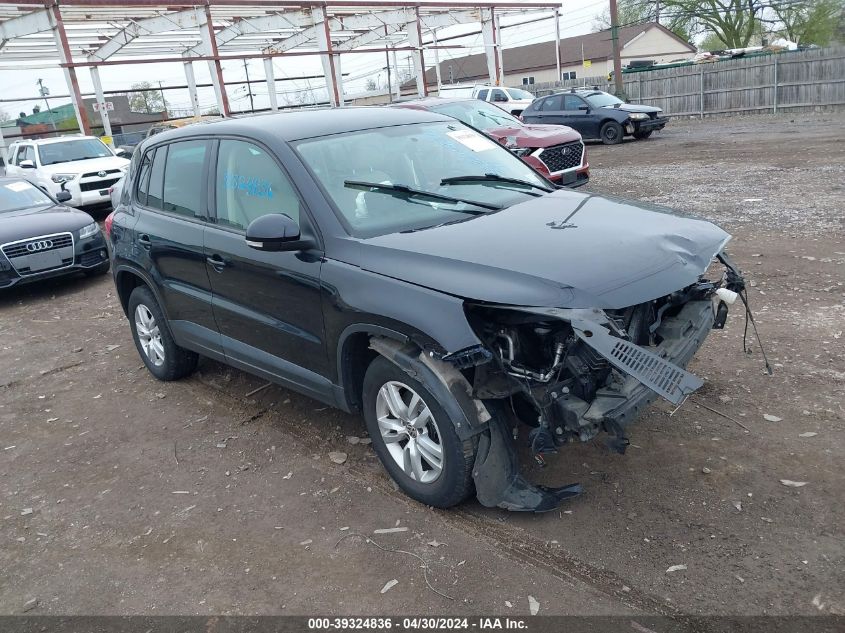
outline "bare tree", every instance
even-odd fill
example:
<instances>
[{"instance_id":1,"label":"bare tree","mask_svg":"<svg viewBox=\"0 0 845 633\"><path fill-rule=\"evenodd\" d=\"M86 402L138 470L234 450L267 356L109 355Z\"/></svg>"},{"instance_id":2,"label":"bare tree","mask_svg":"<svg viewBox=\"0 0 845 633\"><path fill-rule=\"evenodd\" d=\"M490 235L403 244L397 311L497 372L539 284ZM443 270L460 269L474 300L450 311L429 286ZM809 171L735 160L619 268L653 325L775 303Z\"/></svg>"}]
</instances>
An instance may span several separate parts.
<instances>
[{"instance_id":1,"label":"bare tree","mask_svg":"<svg viewBox=\"0 0 845 633\"><path fill-rule=\"evenodd\" d=\"M167 103L162 94L160 88L155 87L148 81L143 81L138 83L132 84L131 91L127 94L131 111L151 114L166 111L167 107Z\"/></svg>"}]
</instances>

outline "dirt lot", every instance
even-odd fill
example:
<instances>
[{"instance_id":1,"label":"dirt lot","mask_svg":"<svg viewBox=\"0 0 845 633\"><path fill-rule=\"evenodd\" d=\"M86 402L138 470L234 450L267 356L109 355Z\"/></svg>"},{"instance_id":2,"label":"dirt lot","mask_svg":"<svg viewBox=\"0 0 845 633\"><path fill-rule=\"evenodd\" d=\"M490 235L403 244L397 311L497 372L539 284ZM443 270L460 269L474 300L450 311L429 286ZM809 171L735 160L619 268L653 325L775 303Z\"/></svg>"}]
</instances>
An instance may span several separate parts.
<instances>
[{"instance_id":1,"label":"dirt lot","mask_svg":"<svg viewBox=\"0 0 845 633\"><path fill-rule=\"evenodd\" d=\"M68 280L7 292L0 303L0 612L55 614L276 614L529 613L528 595L539 601L541 614L808 614L845 612L845 408L845 219L845 117L820 116L739 118L723 121L676 121L649 141L588 148L593 168L589 189L673 206L717 220L736 236L730 249L752 283L750 297L775 375L765 376L760 353L742 354L743 316L735 309L724 332L714 332L691 366L707 385L677 411L658 403L631 430L632 445L625 457L609 453L600 441L566 448L543 471L528 469L539 481L584 483L586 493L555 513L533 516L483 509L474 501L447 513L418 506L395 490L368 446L346 439L365 435L362 421L275 386L249 395L262 381L207 360L195 376L177 383L159 384L142 368L109 278ZM382 547L416 553L430 565L428 589L420 561L404 553L385 552L352 533L370 536ZM327 455L336 449L349 453L345 464L334 464ZM374 536L373 530L396 527L408 530ZM787 487L780 480L807 482L803 487ZM380 591L393 578L399 583L383 595Z\"/></svg>"}]
</instances>

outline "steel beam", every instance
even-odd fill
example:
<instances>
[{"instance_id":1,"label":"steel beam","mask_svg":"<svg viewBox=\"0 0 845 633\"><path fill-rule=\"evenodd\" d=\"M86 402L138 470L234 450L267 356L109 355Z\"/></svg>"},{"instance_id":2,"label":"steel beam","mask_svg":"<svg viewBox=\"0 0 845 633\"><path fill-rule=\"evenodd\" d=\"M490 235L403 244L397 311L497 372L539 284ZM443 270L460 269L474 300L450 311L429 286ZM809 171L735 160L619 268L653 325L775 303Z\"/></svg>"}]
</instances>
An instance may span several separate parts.
<instances>
[{"instance_id":1,"label":"steel beam","mask_svg":"<svg viewBox=\"0 0 845 633\"><path fill-rule=\"evenodd\" d=\"M140 36L149 35L198 27L201 21L201 15L197 9L192 9L179 12L169 13L139 21L132 21L89 56L89 61L106 60Z\"/></svg>"},{"instance_id":2,"label":"steel beam","mask_svg":"<svg viewBox=\"0 0 845 633\"><path fill-rule=\"evenodd\" d=\"M561 68L560 45L560 13L558 9L555 9L554 13L555 27L555 47L556 69L556 81L561 81Z\"/></svg>"},{"instance_id":3,"label":"steel beam","mask_svg":"<svg viewBox=\"0 0 845 633\"><path fill-rule=\"evenodd\" d=\"M286 13L278 13L272 15L237 19L228 26L217 32L215 36L216 42L219 47L243 35L258 33L258 34L292 28L299 28L313 25L310 14L305 11L294 11ZM191 56L203 53L201 44L187 50L186 54Z\"/></svg>"},{"instance_id":4,"label":"steel beam","mask_svg":"<svg viewBox=\"0 0 845 633\"><path fill-rule=\"evenodd\" d=\"M50 20L50 13L47 9L30 13L0 22L0 41L13 39L42 32L49 32L52 28L52 24Z\"/></svg>"},{"instance_id":5,"label":"steel beam","mask_svg":"<svg viewBox=\"0 0 845 633\"><path fill-rule=\"evenodd\" d=\"M273 62L272 58L264 58L263 62L265 71L265 76L270 104L271 110L275 111L278 110L278 105L274 73Z\"/></svg>"},{"instance_id":6,"label":"steel beam","mask_svg":"<svg viewBox=\"0 0 845 633\"><path fill-rule=\"evenodd\" d=\"M106 104L99 73L99 68L93 65L89 69L97 100L100 109L99 112L103 126L104 131L104 135L111 139L112 135L112 130L109 115L105 105ZM113 141L109 141L109 146L114 147Z\"/></svg>"},{"instance_id":7,"label":"steel beam","mask_svg":"<svg viewBox=\"0 0 845 633\"><path fill-rule=\"evenodd\" d=\"M300 8L304 6L313 7L353 8L372 7L373 3L362 2L358 0L204 0L203 4L210 6L237 7L277 8L282 7ZM492 7L505 9L544 8L550 10L560 6L560 2L521 2L509 1L503 2L483 1L481 2L472 2L472 6L482 8ZM119 7L195 7L197 0L119 0ZM379 7L411 7L447 9L451 6L466 6L461 3L450 4L434 0L425 0L411 1L391 0L378 2ZM116 7L116 0L62 0L62 5L69 7L74 6L112 8ZM44 0L15 0L14 4L20 6L43 6Z\"/></svg>"},{"instance_id":8,"label":"steel beam","mask_svg":"<svg viewBox=\"0 0 845 633\"><path fill-rule=\"evenodd\" d=\"M312 9L312 15L314 22L314 29L318 47L321 54L321 62L326 80L326 84L329 100L334 107L340 106L341 96L338 84L336 64L332 46L330 30L330 22L324 6Z\"/></svg>"},{"instance_id":9,"label":"steel beam","mask_svg":"<svg viewBox=\"0 0 845 633\"><path fill-rule=\"evenodd\" d=\"M392 63L394 68L396 80L395 81L395 95L398 100L401 96L401 75L399 71L398 59L397 58L396 50L392 50Z\"/></svg>"},{"instance_id":10,"label":"steel beam","mask_svg":"<svg viewBox=\"0 0 845 633\"><path fill-rule=\"evenodd\" d=\"M195 116L201 116L201 110L198 97L197 86L192 61L186 61L183 63L190 99Z\"/></svg>"},{"instance_id":11,"label":"steel beam","mask_svg":"<svg viewBox=\"0 0 845 633\"><path fill-rule=\"evenodd\" d=\"M227 117L230 116L230 111L229 104L222 72L222 68L215 36L210 8L207 3L205 6L204 24L200 26L200 31L205 40L204 44L207 48L206 49L211 58L208 62L212 81L214 88L219 110L222 115Z\"/></svg>"},{"instance_id":12,"label":"steel beam","mask_svg":"<svg viewBox=\"0 0 845 633\"><path fill-rule=\"evenodd\" d=\"M84 135L91 135L91 130L88 116L83 102L76 72L73 62L61 13L58 4L54 4L50 10L50 14L54 36L62 64L67 86L72 97L72 101L79 128Z\"/></svg>"},{"instance_id":13,"label":"steel beam","mask_svg":"<svg viewBox=\"0 0 845 633\"><path fill-rule=\"evenodd\" d=\"M482 35L487 64L489 80L491 85L501 85L502 81L502 71L499 39L500 35L498 32L494 10L491 8L482 9Z\"/></svg>"},{"instance_id":14,"label":"steel beam","mask_svg":"<svg viewBox=\"0 0 845 633\"><path fill-rule=\"evenodd\" d=\"M412 56L416 78L418 96L423 97L428 96L428 92L425 77L425 66L422 42L422 27L418 7L415 10L415 20L407 26L409 43L415 51Z\"/></svg>"},{"instance_id":15,"label":"steel beam","mask_svg":"<svg viewBox=\"0 0 845 633\"><path fill-rule=\"evenodd\" d=\"M438 93L439 95L442 88L442 81L438 45L436 33L436 30L432 29L431 32L433 45L433 49L437 86Z\"/></svg>"}]
</instances>

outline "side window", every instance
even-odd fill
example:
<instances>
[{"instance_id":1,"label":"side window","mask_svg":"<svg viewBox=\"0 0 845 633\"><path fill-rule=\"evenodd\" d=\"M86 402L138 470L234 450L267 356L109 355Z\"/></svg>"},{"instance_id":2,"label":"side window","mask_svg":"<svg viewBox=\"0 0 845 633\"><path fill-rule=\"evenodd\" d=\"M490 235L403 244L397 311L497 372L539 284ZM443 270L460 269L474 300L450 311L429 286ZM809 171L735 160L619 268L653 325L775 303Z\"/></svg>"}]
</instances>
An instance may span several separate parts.
<instances>
[{"instance_id":1,"label":"side window","mask_svg":"<svg viewBox=\"0 0 845 633\"><path fill-rule=\"evenodd\" d=\"M149 175L154 151L145 152L140 168L136 189L136 199L139 204L146 206L147 202L147 196L149 185Z\"/></svg>"},{"instance_id":2,"label":"side window","mask_svg":"<svg viewBox=\"0 0 845 633\"><path fill-rule=\"evenodd\" d=\"M554 95L546 98L543 102L540 109L543 111L558 111L562 110L562 99L560 95Z\"/></svg>"},{"instance_id":3,"label":"side window","mask_svg":"<svg viewBox=\"0 0 845 633\"><path fill-rule=\"evenodd\" d=\"M508 98L504 91L500 89L492 89L492 101L497 102L507 102Z\"/></svg>"},{"instance_id":4,"label":"side window","mask_svg":"<svg viewBox=\"0 0 845 633\"><path fill-rule=\"evenodd\" d=\"M563 109L567 111L577 111L582 105L586 105L584 101L579 97L570 94L568 95L564 95L564 102Z\"/></svg>"},{"instance_id":5,"label":"side window","mask_svg":"<svg viewBox=\"0 0 845 633\"><path fill-rule=\"evenodd\" d=\"M168 151L168 146L160 146L157 149L153 158L150 170L149 185L147 197L147 206L158 209L162 209L163 187L163 179L165 168L165 164Z\"/></svg>"},{"instance_id":6,"label":"side window","mask_svg":"<svg viewBox=\"0 0 845 633\"><path fill-rule=\"evenodd\" d=\"M163 189L163 210L191 217L202 217L206 214L201 207L203 198L203 190L206 182L204 169L208 143L204 140L171 143L168 147L166 169L164 170ZM154 161L151 174L155 174L158 161Z\"/></svg>"},{"instance_id":7,"label":"side window","mask_svg":"<svg viewBox=\"0 0 845 633\"><path fill-rule=\"evenodd\" d=\"M477 98L486 101L489 90L485 89L483 89L478 92Z\"/></svg>"},{"instance_id":8,"label":"side window","mask_svg":"<svg viewBox=\"0 0 845 633\"><path fill-rule=\"evenodd\" d=\"M36 161L35 149L33 145L24 146L25 151L24 160L29 160L35 163Z\"/></svg>"},{"instance_id":9,"label":"side window","mask_svg":"<svg viewBox=\"0 0 845 633\"><path fill-rule=\"evenodd\" d=\"M300 223L300 201L287 177L268 153L256 145L244 141L220 140L215 182L216 200L216 221L221 226L245 230L252 221L267 214L284 213Z\"/></svg>"}]
</instances>

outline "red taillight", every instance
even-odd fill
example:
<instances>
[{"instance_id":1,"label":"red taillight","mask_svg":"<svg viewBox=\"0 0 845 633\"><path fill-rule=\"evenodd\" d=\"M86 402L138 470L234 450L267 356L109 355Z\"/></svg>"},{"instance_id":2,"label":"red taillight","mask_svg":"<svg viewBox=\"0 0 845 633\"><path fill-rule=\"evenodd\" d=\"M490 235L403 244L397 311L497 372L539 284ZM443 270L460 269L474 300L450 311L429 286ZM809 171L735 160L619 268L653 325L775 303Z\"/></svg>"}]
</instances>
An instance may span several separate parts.
<instances>
[{"instance_id":1,"label":"red taillight","mask_svg":"<svg viewBox=\"0 0 845 633\"><path fill-rule=\"evenodd\" d=\"M111 234L113 221L114 211L110 212L104 220L104 229L107 237L110 238Z\"/></svg>"}]
</instances>

